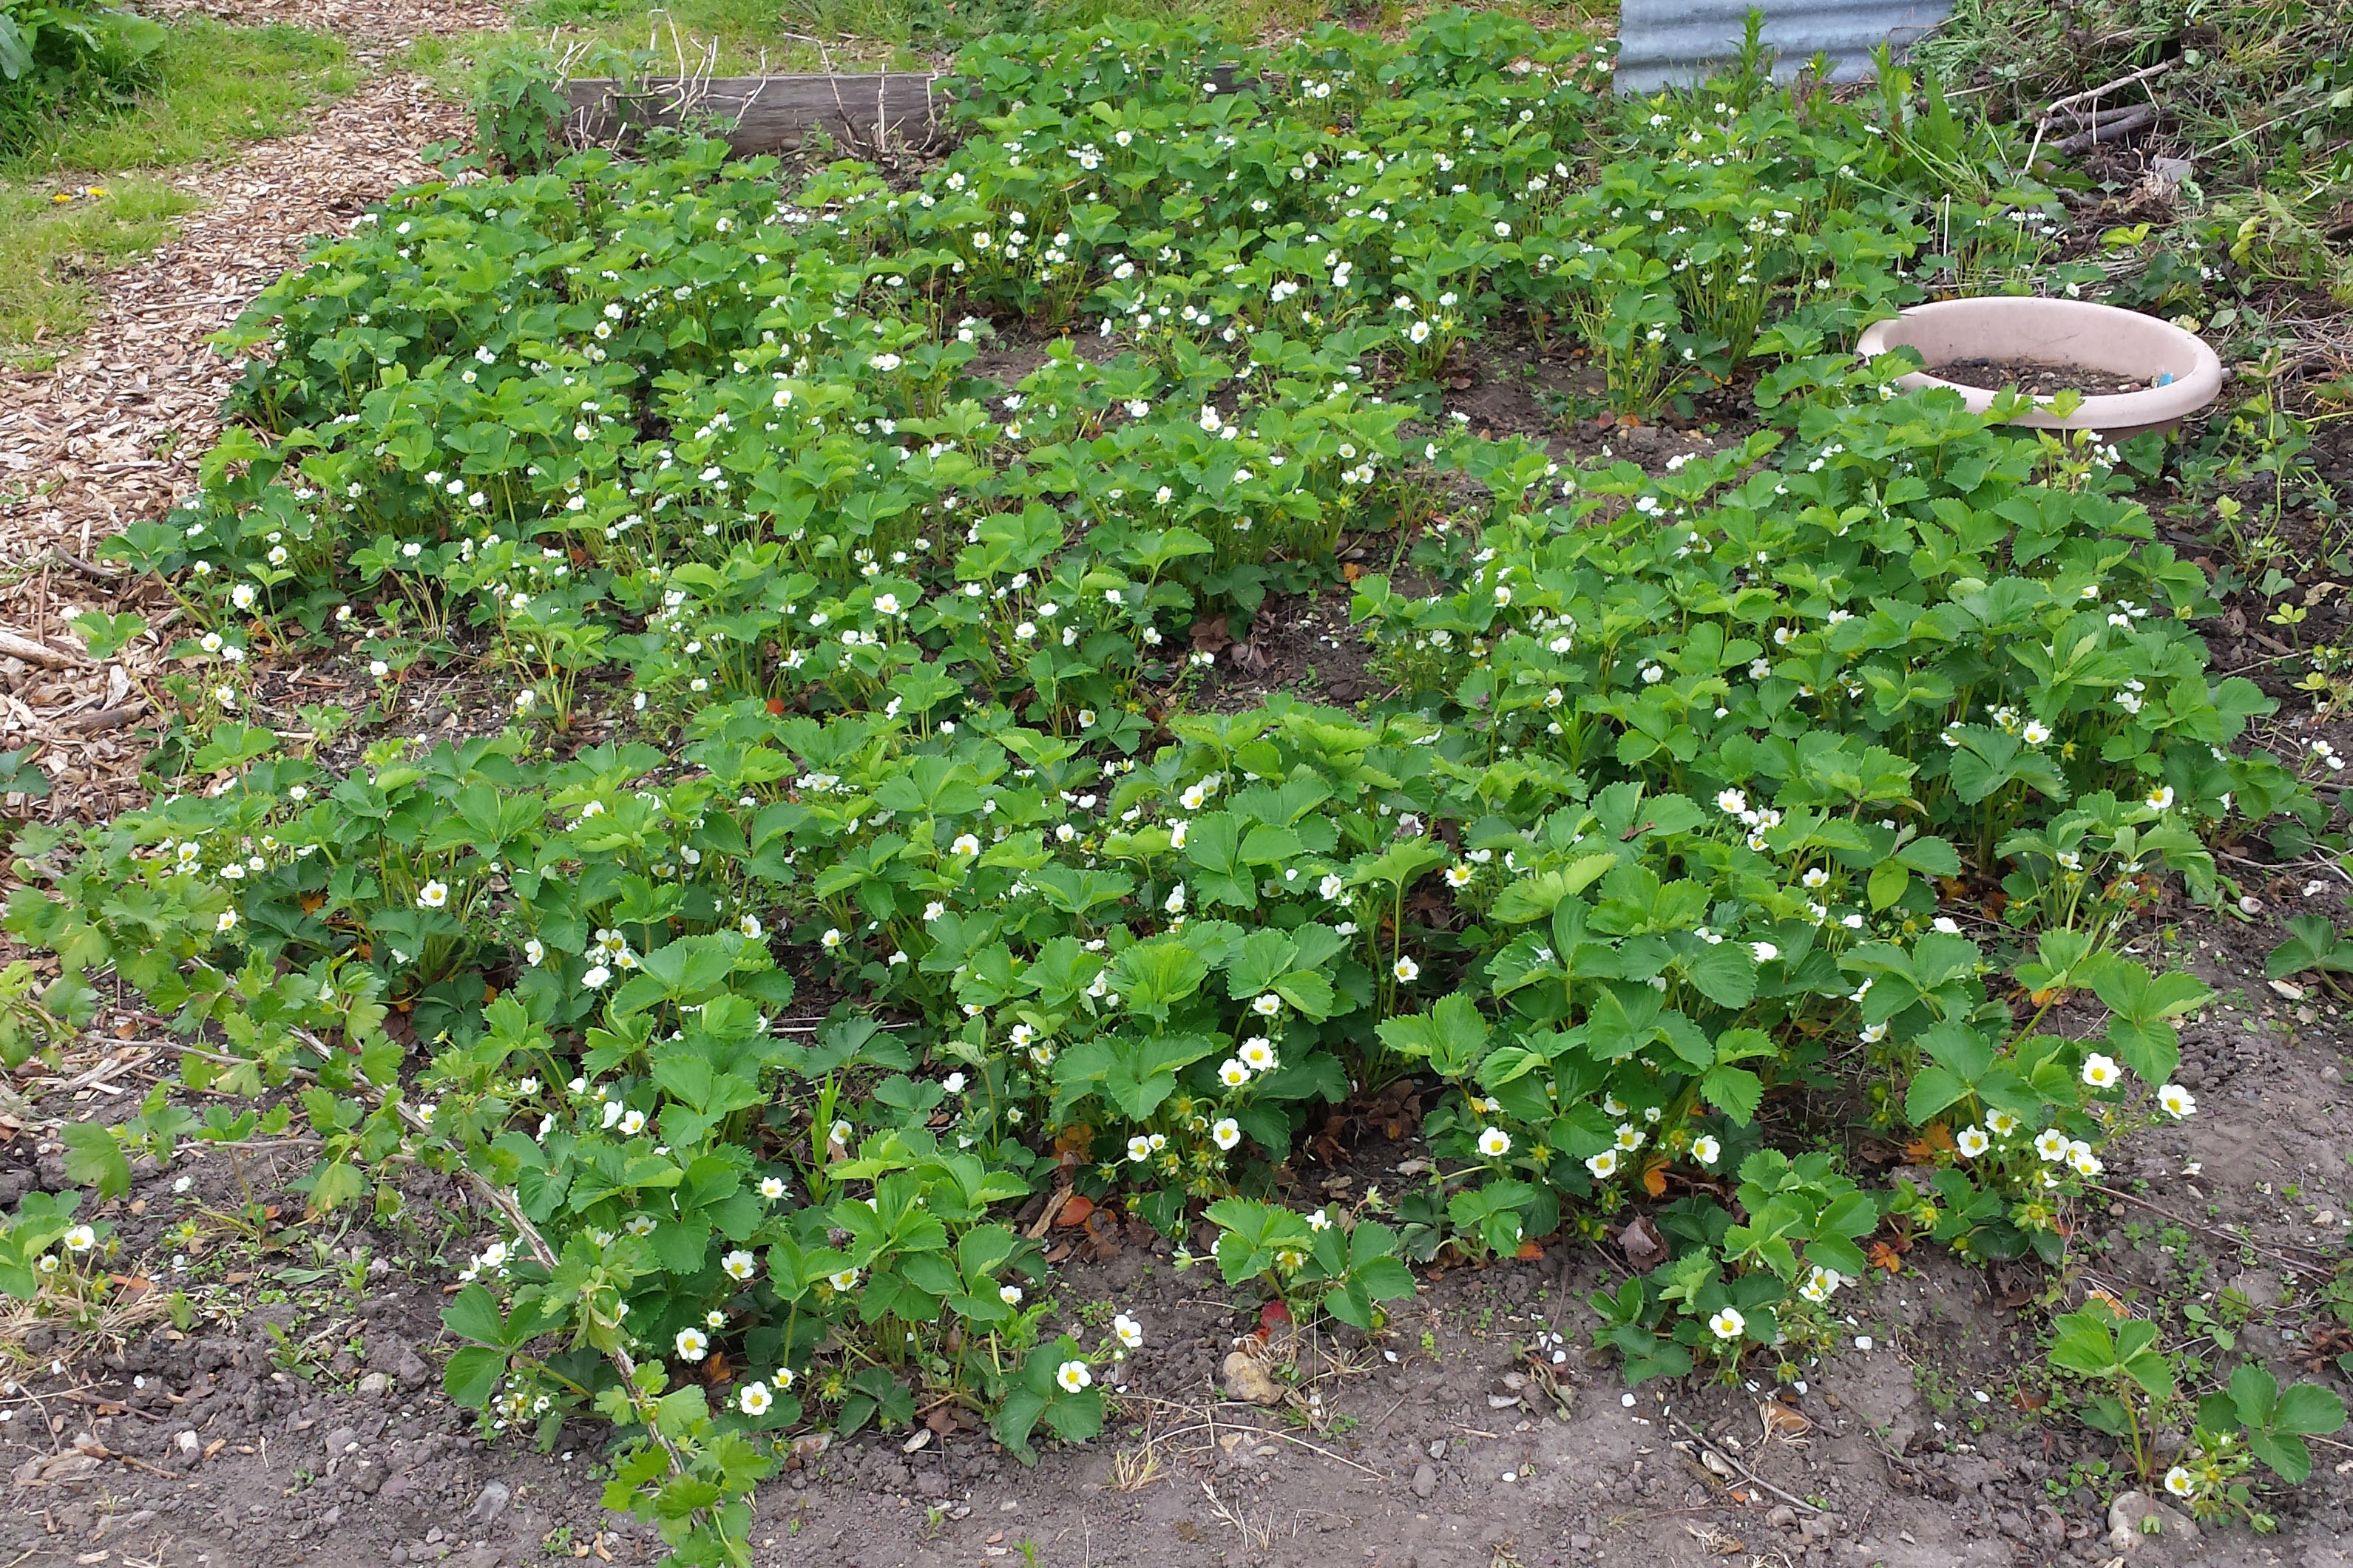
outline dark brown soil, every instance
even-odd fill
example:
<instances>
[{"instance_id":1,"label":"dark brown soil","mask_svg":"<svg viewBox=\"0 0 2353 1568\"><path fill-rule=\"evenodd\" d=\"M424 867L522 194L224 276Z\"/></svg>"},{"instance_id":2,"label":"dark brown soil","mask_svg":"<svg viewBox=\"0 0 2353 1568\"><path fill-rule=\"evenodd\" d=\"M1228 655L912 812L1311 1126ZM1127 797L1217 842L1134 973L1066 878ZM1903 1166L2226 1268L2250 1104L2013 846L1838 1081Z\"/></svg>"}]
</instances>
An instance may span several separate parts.
<instances>
[{"instance_id":1,"label":"dark brown soil","mask_svg":"<svg viewBox=\"0 0 2353 1568\"><path fill-rule=\"evenodd\" d=\"M2089 395L2111 395L2147 390L2154 384L2153 378L2135 378L2116 373L2069 364L2053 364L2022 359L1998 360L1975 358L1947 362L1928 368L1935 376L1964 385L1989 389L2013 388L2032 395L2051 395L2069 389Z\"/></svg>"},{"instance_id":2,"label":"dark brown soil","mask_svg":"<svg viewBox=\"0 0 2353 1568\"><path fill-rule=\"evenodd\" d=\"M1195 705L1223 713L1260 707L1271 692L1282 691L1308 701L1348 708L1372 693L1365 667L1373 648L1365 632L1350 623L1350 588L1335 583L1313 595L1270 596L1237 637L1231 616L1195 631L1195 647L1215 654L1215 662L1193 700ZM1389 564L1385 557L1366 563L1369 571L1383 571ZM1386 548L1394 542L1384 535L1376 543Z\"/></svg>"}]
</instances>

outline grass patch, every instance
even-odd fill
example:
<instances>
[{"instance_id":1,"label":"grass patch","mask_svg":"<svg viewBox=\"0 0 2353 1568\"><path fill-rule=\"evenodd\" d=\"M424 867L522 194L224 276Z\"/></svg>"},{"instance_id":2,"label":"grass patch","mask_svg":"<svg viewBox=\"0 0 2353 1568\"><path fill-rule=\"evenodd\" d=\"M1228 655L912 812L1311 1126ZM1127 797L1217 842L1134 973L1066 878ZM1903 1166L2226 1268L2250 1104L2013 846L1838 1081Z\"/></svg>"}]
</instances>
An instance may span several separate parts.
<instances>
[{"instance_id":1,"label":"grass patch","mask_svg":"<svg viewBox=\"0 0 2353 1568\"><path fill-rule=\"evenodd\" d=\"M236 27L194 18L173 26L153 60L153 84L121 105L92 104L66 117L29 150L0 165L0 178L20 183L68 171L95 174L173 166L227 153L242 143L289 134L302 123L306 111L320 101L349 93L358 79L342 39L288 26Z\"/></svg>"},{"instance_id":2,"label":"grass patch","mask_svg":"<svg viewBox=\"0 0 2353 1568\"><path fill-rule=\"evenodd\" d=\"M2244 269L2247 285L2292 285L2333 294L2338 305L2353 305L2353 247L2345 215L2353 210L2353 8L2286 0L2243 0L2211 17L2137 0L2094 0L2082 6L2052 7L2030 0L1959 0L1947 24L1913 50L1913 59L1974 100L1991 119L2030 120L2043 102L2155 67L2163 74L2113 94L2109 107L2157 103L2163 118L2134 144L2142 154L2172 154L2194 162L2187 198L2175 206L2162 240L2209 264L2219 252ZM2072 170L2079 161L2059 156L2053 166Z\"/></svg>"},{"instance_id":3,"label":"grass patch","mask_svg":"<svg viewBox=\"0 0 2353 1568\"><path fill-rule=\"evenodd\" d=\"M358 79L341 39L287 26L234 27L201 18L173 25L148 65L147 86L122 100L72 100L25 150L0 162L0 355L19 367L40 368L52 362L89 323L95 299L94 278L169 239L176 218L197 205L188 194L164 182L124 172L156 170L230 154L241 144L292 133L317 103L349 92ZM96 197L75 195L87 187L106 192Z\"/></svg>"},{"instance_id":4,"label":"grass patch","mask_svg":"<svg viewBox=\"0 0 2353 1568\"><path fill-rule=\"evenodd\" d=\"M93 277L169 239L176 218L197 205L189 194L158 179L134 176L93 189L104 193L58 204L47 194L17 188L0 190L0 348L11 364L42 369L88 325L96 302Z\"/></svg>"}]
</instances>

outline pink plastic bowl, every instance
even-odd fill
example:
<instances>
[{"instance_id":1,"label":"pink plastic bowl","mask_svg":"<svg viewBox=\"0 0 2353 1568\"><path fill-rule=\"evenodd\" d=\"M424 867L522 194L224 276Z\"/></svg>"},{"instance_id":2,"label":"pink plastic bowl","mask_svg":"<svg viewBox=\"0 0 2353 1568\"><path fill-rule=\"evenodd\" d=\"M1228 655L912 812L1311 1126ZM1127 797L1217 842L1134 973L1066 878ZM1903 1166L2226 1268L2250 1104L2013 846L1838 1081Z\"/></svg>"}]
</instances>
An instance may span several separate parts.
<instances>
[{"instance_id":1,"label":"pink plastic bowl","mask_svg":"<svg viewBox=\"0 0 2353 1568\"><path fill-rule=\"evenodd\" d=\"M2135 393L2084 396L2076 411L2063 419L2038 409L2021 416L2015 423L2041 428L2093 429L2112 439L2173 428L2218 397L2223 377L2217 354L2200 338L2153 316L2086 301L2026 297L1992 296L1925 304L1868 327L1858 341L1858 353L1868 359L1903 345L1916 349L1931 370L1901 376L1901 388L1947 387L1961 393L1973 412L1989 407L1998 390L1945 380L1933 373L1936 367L1960 359L2015 360L2087 368L2153 382L2169 374L2170 381Z\"/></svg>"}]
</instances>

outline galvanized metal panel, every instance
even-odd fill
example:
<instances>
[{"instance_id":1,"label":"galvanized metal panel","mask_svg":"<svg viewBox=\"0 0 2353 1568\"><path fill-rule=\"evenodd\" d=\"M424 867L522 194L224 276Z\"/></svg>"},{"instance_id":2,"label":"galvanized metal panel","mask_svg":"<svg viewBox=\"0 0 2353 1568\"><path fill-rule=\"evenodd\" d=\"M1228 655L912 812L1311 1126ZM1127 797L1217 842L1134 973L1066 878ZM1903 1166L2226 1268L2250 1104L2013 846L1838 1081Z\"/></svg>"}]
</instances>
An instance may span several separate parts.
<instances>
[{"instance_id":1,"label":"galvanized metal panel","mask_svg":"<svg viewBox=\"0 0 2353 1568\"><path fill-rule=\"evenodd\" d=\"M1752 7L1764 12L1763 39L1774 50L1776 77L1792 77L1819 53L1829 57L1833 80L1851 80L1871 74L1873 51L1883 42L1893 43L1898 52L1944 20L1952 0L1622 0L1616 85L1620 92L1646 92L1665 85L1687 85L1706 76L1708 64L1736 58Z\"/></svg>"}]
</instances>

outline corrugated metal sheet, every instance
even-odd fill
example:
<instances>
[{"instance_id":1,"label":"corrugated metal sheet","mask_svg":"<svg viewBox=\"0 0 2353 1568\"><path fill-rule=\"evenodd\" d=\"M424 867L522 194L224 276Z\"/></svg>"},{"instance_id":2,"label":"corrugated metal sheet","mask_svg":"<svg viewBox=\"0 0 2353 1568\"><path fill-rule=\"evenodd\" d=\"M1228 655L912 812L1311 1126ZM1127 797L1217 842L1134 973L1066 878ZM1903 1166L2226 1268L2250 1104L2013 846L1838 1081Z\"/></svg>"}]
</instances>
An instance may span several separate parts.
<instances>
[{"instance_id":1,"label":"corrugated metal sheet","mask_svg":"<svg viewBox=\"0 0 2353 1568\"><path fill-rule=\"evenodd\" d=\"M1952 0L1622 0L1616 85L1620 92L1648 92L1666 84L1687 85L1706 75L1705 64L1736 58L1752 7L1764 12L1763 39L1774 49L1776 76L1793 76L1820 52L1830 58L1833 80L1848 80L1870 75L1872 52L1883 42L1892 42L1898 51L1944 20Z\"/></svg>"}]
</instances>

